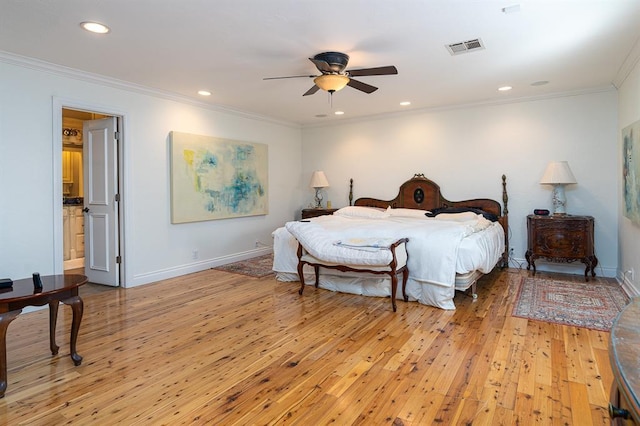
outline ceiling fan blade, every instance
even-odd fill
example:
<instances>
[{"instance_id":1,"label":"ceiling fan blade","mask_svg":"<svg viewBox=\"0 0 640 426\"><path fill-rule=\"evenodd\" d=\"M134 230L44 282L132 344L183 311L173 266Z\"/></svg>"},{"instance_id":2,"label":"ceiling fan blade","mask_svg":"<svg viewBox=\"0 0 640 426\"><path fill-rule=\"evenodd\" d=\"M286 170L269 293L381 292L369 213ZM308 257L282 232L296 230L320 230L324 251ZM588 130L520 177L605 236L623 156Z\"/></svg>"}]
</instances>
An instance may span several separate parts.
<instances>
[{"instance_id":1,"label":"ceiling fan blade","mask_svg":"<svg viewBox=\"0 0 640 426\"><path fill-rule=\"evenodd\" d=\"M384 66L380 67L370 68L355 70L348 70L348 74L351 76L361 76L384 75L391 75L398 74L397 68L394 66Z\"/></svg>"},{"instance_id":2,"label":"ceiling fan blade","mask_svg":"<svg viewBox=\"0 0 640 426\"><path fill-rule=\"evenodd\" d=\"M302 77L309 78L314 78L318 76L316 75L298 75L296 76L287 76L275 77L271 77L263 78L263 80L286 79L291 78L304 78Z\"/></svg>"},{"instance_id":3,"label":"ceiling fan blade","mask_svg":"<svg viewBox=\"0 0 640 426\"><path fill-rule=\"evenodd\" d=\"M314 85L313 87L308 90L308 91L303 94L303 96L306 96L314 94L320 89L317 85Z\"/></svg>"},{"instance_id":4,"label":"ceiling fan blade","mask_svg":"<svg viewBox=\"0 0 640 426\"><path fill-rule=\"evenodd\" d=\"M347 84L347 85L353 88L364 92L369 94L377 90L378 88L362 82L352 79L351 78Z\"/></svg>"}]
</instances>

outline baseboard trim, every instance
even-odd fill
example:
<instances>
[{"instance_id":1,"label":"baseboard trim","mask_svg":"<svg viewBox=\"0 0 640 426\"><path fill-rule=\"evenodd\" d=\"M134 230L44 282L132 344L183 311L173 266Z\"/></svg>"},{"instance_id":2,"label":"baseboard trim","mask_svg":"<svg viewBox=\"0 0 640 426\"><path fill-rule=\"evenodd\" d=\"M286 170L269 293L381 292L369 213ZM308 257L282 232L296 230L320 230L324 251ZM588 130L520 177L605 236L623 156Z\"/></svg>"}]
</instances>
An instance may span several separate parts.
<instances>
[{"instance_id":1,"label":"baseboard trim","mask_svg":"<svg viewBox=\"0 0 640 426\"><path fill-rule=\"evenodd\" d=\"M269 246L234 254L187 264L143 274L135 275L132 282L125 283L124 288L130 288L180 276L202 271L223 265L256 257L267 254L272 253L273 249Z\"/></svg>"}]
</instances>

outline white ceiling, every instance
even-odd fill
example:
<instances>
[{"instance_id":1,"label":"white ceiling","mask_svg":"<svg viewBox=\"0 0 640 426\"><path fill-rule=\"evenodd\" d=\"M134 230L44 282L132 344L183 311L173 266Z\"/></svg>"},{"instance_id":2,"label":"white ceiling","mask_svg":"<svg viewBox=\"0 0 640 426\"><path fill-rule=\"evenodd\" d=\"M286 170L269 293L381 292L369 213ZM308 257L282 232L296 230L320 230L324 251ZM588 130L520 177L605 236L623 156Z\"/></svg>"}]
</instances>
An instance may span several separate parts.
<instances>
[{"instance_id":1,"label":"white ceiling","mask_svg":"<svg viewBox=\"0 0 640 426\"><path fill-rule=\"evenodd\" d=\"M93 73L232 109L305 125L414 109L434 108L603 88L619 80L637 47L640 31L640 0L525 0L521 1L437 0L87 0L0 0L0 50ZM301 96L314 82L308 78L263 81L263 77L318 74L309 57L324 51L341 51L351 56L347 70L395 64L400 74L357 78L380 89L369 95L348 87L333 95L333 108L325 91L311 96ZM452 57L444 45L477 38L482 40L486 49ZM108 35L90 34L79 27L80 21L99 20L112 29ZM504 14L501 8L520 4L519 12ZM195 94L201 88L213 92L208 99ZM496 90L505 84L514 88L505 94ZM549 81L547 85L531 86L535 81ZM411 107L400 107L400 101L411 101ZM346 113L339 118L332 113L338 109Z\"/></svg>"}]
</instances>

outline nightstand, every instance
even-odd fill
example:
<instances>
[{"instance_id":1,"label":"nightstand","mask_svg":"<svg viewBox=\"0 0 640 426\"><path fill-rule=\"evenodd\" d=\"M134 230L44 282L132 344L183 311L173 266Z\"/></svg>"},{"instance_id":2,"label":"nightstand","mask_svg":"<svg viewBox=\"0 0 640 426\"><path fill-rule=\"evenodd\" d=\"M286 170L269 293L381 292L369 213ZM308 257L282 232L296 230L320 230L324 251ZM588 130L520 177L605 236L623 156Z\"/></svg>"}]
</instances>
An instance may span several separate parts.
<instances>
[{"instance_id":1,"label":"nightstand","mask_svg":"<svg viewBox=\"0 0 640 426\"><path fill-rule=\"evenodd\" d=\"M309 208L307 209L302 209L301 216L302 219L306 219L325 215L332 215L332 214L339 209Z\"/></svg>"},{"instance_id":2,"label":"nightstand","mask_svg":"<svg viewBox=\"0 0 640 426\"><path fill-rule=\"evenodd\" d=\"M580 261L586 265L585 274L585 280L588 281L588 272L595 278L595 268L598 262L594 252L594 218L590 216L581 216L565 215L547 216L527 215L528 247L525 256L528 264L527 271L533 266L533 276L536 272L535 259L544 258L550 261L567 263Z\"/></svg>"}]
</instances>

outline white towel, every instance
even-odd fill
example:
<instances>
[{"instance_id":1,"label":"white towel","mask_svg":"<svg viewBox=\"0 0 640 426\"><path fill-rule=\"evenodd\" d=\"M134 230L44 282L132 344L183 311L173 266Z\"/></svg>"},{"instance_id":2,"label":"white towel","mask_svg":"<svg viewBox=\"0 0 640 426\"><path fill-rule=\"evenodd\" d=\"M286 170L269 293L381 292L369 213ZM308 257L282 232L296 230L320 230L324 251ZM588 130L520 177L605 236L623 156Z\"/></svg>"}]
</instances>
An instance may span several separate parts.
<instances>
[{"instance_id":1,"label":"white towel","mask_svg":"<svg viewBox=\"0 0 640 426\"><path fill-rule=\"evenodd\" d=\"M375 251L384 249L388 249L398 239L394 238L385 238L373 237L371 238L351 238L334 242L334 245L352 249L367 251Z\"/></svg>"}]
</instances>

